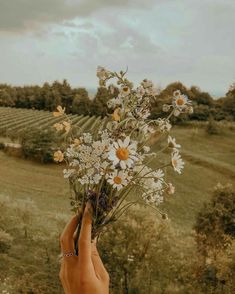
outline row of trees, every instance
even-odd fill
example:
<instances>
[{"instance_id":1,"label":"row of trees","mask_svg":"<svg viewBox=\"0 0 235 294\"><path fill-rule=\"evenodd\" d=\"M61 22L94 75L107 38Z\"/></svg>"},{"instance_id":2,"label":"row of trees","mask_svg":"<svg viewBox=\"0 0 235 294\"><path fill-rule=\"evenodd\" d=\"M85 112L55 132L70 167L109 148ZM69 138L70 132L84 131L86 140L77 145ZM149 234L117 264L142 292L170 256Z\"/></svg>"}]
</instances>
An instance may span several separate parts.
<instances>
[{"instance_id":1,"label":"row of trees","mask_svg":"<svg viewBox=\"0 0 235 294\"><path fill-rule=\"evenodd\" d=\"M51 84L45 83L42 87L38 86L33 86L15 87L5 84L0 84L0 106L4 106L22 108L29 108L53 111L57 105L63 105L68 113L88 115L105 116L108 111L106 104L108 100L118 94L118 89L114 87L114 91L101 87L98 88L95 96L92 100L88 94L87 90L84 88L72 88L65 79L62 83L57 81ZM209 93L201 91L199 87L193 86L189 89L179 82L175 82L168 85L165 89L161 90L156 100L153 101L152 106L152 117L156 118L162 115L162 105L171 101L173 91L178 89L189 97L193 102L194 110L193 114L184 116L182 120L207 120L211 117L216 120L235 120L235 82L230 88L224 97L217 100L214 100Z\"/></svg>"}]
</instances>

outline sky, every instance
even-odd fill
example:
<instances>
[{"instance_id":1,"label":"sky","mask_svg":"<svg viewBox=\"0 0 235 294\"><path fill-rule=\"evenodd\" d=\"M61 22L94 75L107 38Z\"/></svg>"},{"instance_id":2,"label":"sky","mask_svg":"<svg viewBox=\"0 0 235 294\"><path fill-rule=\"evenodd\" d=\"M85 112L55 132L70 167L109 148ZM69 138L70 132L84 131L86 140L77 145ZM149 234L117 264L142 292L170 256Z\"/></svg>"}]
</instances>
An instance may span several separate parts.
<instances>
[{"instance_id":1,"label":"sky","mask_svg":"<svg viewBox=\"0 0 235 294\"><path fill-rule=\"evenodd\" d=\"M99 86L95 71L98 65L117 71L124 70L128 67L128 78L137 85L144 78L150 79L161 88L174 81L180 81L187 86L195 85L215 96L221 96L225 94L229 87L235 80L235 0L229 0L113 0L0 0L0 83L7 83L15 85L41 84L48 81L67 79L72 86L93 89Z\"/></svg>"}]
</instances>

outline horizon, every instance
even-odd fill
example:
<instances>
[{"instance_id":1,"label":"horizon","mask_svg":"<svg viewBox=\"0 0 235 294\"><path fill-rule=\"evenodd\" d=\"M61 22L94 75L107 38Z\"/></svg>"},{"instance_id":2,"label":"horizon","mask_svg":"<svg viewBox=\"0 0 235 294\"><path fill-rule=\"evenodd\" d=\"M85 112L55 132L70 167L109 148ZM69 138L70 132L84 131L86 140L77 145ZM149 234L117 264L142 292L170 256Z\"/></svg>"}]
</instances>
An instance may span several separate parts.
<instances>
[{"instance_id":1,"label":"horizon","mask_svg":"<svg viewBox=\"0 0 235 294\"><path fill-rule=\"evenodd\" d=\"M22 84L18 84L2 83L0 80L0 85L7 84L8 86L15 87L24 87L37 86L41 87L46 83L52 84L52 83L57 81L61 83L65 80L67 81L72 88L84 88L87 90L88 94L92 96L93 99L94 97L96 92L99 86L98 84L97 87L88 87L81 85L73 85L68 79L64 78L63 78L60 80L45 81L39 84L40 83ZM201 91L202 92L206 92L214 99L218 99L226 96L227 91L228 93L229 88L224 92L226 93L220 93L216 92L212 93L213 92L206 91L199 86L197 85L186 85L182 83L187 89L188 89L193 86L194 86L198 87ZM163 86L161 86L161 90L163 90L169 85L176 82L182 82L180 81L173 81L168 84ZM155 83L155 85L159 86L160 85ZM137 86L137 84L134 85Z\"/></svg>"}]
</instances>

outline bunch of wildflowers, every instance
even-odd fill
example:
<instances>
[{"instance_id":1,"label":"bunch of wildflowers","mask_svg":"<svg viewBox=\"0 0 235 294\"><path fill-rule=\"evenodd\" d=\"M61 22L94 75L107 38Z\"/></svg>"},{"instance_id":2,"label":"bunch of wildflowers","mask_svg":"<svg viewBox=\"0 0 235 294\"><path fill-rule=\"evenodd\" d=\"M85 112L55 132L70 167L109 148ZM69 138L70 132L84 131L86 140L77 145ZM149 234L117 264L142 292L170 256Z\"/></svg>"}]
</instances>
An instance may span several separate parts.
<instances>
[{"instance_id":1,"label":"bunch of wildflowers","mask_svg":"<svg viewBox=\"0 0 235 294\"><path fill-rule=\"evenodd\" d=\"M66 161L67 167L64 171L64 178L68 179L71 187L72 195L71 202L75 210L84 208L87 201L91 201L93 208L93 238L97 235L104 226L120 217L125 210L136 203L142 202L155 208L164 200L164 196L173 194L175 190L174 186L166 181L165 174L166 167L172 167L174 171L180 174L183 168L184 164L179 151L181 147L169 134L171 127L170 119L172 115L177 116L181 113L192 113L192 108L190 100L178 90L173 93L172 104L163 106L163 112L169 112L167 117L154 120L150 119L150 109L152 101L156 98L159 93L152 81L144 79L137 88L125 76L127 72L111 72L102 67L98 67L97 74L101 86L106 87L110 79L115 79L119 90L117 97L110 99L107 104L112 111L107 123L101 125L95 134L83 133L71 125L64 108L58 106L54 116L64 116L65 120L54 125L57 131L66 133L67 144L63 151L59 149L54 155L55 161L60 162ZM167 139L164 148L156 152L151 151L149 141L156 132ZM165 163L153 168L152 163L157 161L160 152L170 151L170 157ZM132 191L137 191L141 196L133 201L125 201Z\"/></svg>"}]
</instances>

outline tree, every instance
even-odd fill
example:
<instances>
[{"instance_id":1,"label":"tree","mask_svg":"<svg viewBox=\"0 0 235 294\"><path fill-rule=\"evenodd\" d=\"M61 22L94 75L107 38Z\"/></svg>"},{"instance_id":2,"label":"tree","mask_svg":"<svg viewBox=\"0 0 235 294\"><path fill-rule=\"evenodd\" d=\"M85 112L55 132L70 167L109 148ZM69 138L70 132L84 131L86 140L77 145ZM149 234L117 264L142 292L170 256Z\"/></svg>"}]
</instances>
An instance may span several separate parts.
<instances>
[{"instance_id":1,"label":"tree","mask_svg":"<svg viewBox=\"0 0 235 294\"><path fill-rule=\"evenodd\" d=\"M226 94L226 98L223 101L222 107L223 111L227 113L231 118L233 120L235 120L235 83L231 85L229 90Z\"/></svg>"},{"instance_id":2,"label":"tree","mask_svg":"<svg viewBox=\"0 0 235 294\"><path fill-rule=\"evenodd\" d=\"M107 106L107 101L114 96L111 94L110 89L108 89L104 87L99 87L97 90L97 92L93 101L92 100L92 104L91 111L92 115L101 116L103 117L107 115L110 111Z\"/></svg>"},{"instance_id":3,"label":"tree","mask_svg":"<svg viewBox=\"0 0 235 294\"><path fill-rule=\"evenodd\" d=\"M229 250L235 239L235 191L231 185L223 186L219 184L214 189L211 200L203 206L196 219L196 223L194 227L195 231L195 238L199 255L198 262L198 277L202 284L210 285L213 287L220 287L218 285L227 283L231 287L235 287L235 284L230 284L225 278L221 278L218 274L221 270L221 266L226 266L218 262L222 257L226 257L230 254ZM235 273L234 263L229 271Z\"/></svg>"},{"instance_id":4,"label":"tree","mask_svg":"<svg viewBox=\"0 0 235 294\"><path fill-rule=\"evenodd\" d=\"M91 102L89 98L85 96L80 96L78 93L73 100L72 107L71 109L72 113L80 115L89 115L91 111Z\"/></svg>"}]
</instances>

